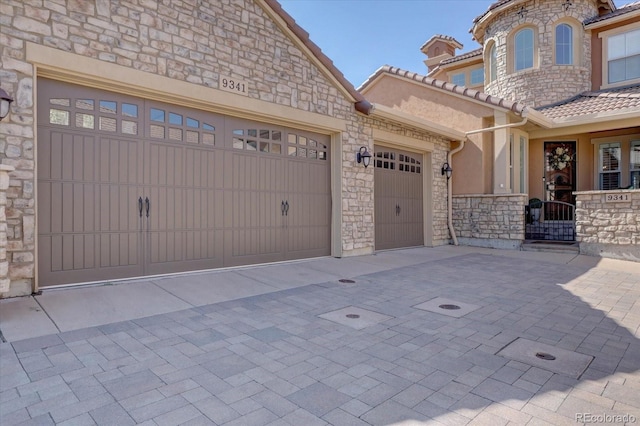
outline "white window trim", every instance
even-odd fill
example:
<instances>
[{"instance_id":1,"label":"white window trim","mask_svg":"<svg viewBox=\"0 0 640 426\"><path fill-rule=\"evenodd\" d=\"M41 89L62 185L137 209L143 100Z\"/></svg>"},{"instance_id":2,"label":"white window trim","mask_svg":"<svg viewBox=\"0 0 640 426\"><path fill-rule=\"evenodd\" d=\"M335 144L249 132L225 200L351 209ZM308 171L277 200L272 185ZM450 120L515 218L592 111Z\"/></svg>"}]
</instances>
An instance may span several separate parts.
<instances>
[{"instance_id":1,"label":"white window trim","mask_svg":"<svg viewBox=\"0 0 640 426\"><path fill-rule=\"evenodd\" d=\"M625 134L614 136L591 139L591 143L594 148L593 154L594 182L593 188L599 188L600 162L599 153L600 145L610 143L620 143L621 154L619 170L620 170L620 187L626 187L633 183L629 181L631 175L630 170L630 159L631 145L633 142L640 141L640 134L636 133L632 134Z\"/></svg>"},{"instance_id":2,"label":"white window trim","mask_svg":"<svg viewBox=\"0 0 640 426\"><path fill-rule=\"evenodd\" d=\"M601 39L602 51L601 63L602 67L602 80L601 89L631 85L640 83L640 78L632 79L614 83L608 83L608 37L614 36L640 29L640 22L634 23L621 27L601 32L597 35Z\"/></svg>"},{"instance_id":3,"label":"white window trim","mask_svg":"<svg viewBox=\"0 0 640 426\"><path fill-rule=\"evenodd\" d=\"M524 24L512 30L507 38L507 74L514 74L530 72L532 70L538 69L540 65L539 50L539 31L538 27L531 24ZM524 29L529 29L533 31L533 63L532 67L516 70L515 36Z\"/></svg>"}]
</instances>

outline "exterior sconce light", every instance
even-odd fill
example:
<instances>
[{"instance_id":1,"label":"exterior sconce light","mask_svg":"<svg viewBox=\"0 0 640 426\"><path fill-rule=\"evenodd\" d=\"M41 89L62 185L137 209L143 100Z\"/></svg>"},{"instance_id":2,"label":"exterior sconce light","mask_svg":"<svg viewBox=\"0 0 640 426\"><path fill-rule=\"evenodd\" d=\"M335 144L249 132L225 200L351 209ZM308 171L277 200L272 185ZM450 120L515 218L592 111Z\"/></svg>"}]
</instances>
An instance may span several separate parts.
<instances>
[{"instance_id":1,"label":"exterior sconce light","mask_svg":"<svg viewBox=\"0 0 640 426\"><path fill-rule=\"evenodd\" d=\"M568 11L569 9L573 4L571 0L566 0L564 3L564 7L565 11Z\"/></svg>"},{"instance_id":2,"label":"exterior sconce light","mask_svg":"<svg viewBox=\"0 0 640 426\"><path fill-rule=\"evenodd\" d=\"M363 163L363 164L366 169L369 165L371 160L371 155L367 150L366 146L362 146L357 153L356 158L357 158L357 162L358 164Z\"/></svg>"},{"instance_id":3,"label":"exterior sconce light","mask_svg":"<svg viewBox=\"0 0 640 426\"><path fill-rule=\"evenodd\" d=\"M449 180L451 178L453 170L449 164L450 163L445 162L442 167L441 169L441 173L442 175L446 175L447 180Z\"/></svg>"},{"instance_id":4,"label":"exterior sconce light","mask_svg":"<svg viewBox=\"0 0 640 426\"><path fill-rule=\"evenodd\" d=\"M10 105L13 101L13 98L10 97L7 92L0 88L0 120L4 119L8 114Z\"/></svg>"}]
</instances>

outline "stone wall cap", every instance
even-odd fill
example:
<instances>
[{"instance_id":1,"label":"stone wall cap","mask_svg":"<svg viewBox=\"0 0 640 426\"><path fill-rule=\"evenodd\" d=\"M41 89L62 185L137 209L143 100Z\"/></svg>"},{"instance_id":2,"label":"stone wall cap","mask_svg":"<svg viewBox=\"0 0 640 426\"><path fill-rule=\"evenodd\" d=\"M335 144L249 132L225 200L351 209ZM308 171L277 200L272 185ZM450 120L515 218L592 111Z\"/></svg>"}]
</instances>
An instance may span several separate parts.
<instances>
[{"instance_id":1,"label":"stone wall cap","mask_svg":"<svg viewBox=\"0 0 640 426\"><path fill-rule=\"evenodd\" d=\"M10 172L15 170L15 167L9 165L1 164L0 165L0 171L3 171Z\"/></svg>"},{"instance_id":2,"label":"stone wall cap","mask_svg":"<svg viewBox=\"0 0 640 426\"><path fill-rule=\"evenodd\" d=\"M640 194L640 189L616 189L614 190L599 190L581 191L577 191L573 192L573 195L590 195L599 194L620 193L626 193L630 192Z\"/></svg>"},{"instance_id":3,"label":"stone wall cap","mask_svg":"<svg viewBox=\"0 0 640 426\"><path fill-rule=\"evenodd\" d=\"M528 194L517 193L513 194L509 193L504 193L506 194L456 194L452 195L452 198L470 198L474 197L481 198L488 198L509 197L526 197L527 195Z\"/></svg>"}]
</instances>

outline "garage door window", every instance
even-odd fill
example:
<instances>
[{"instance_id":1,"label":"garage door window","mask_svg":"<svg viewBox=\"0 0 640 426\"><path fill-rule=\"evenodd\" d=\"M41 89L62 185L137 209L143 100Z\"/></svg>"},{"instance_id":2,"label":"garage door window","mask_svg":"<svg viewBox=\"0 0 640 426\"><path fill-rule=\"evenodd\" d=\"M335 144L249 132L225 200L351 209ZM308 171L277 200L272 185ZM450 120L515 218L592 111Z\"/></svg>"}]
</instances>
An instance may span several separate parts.
<instances>
[{"instance_id":1,"label":"garage door window","mask_svg":"<svg viewBox=\"0 0 640 426\"><path fill-rule=\"evenodd\" d=\"M398 162L399 170L401 171L413 173L421 173L420 161L419 161L412 157L406 155L400 154Z\"/></svg>"},{"instance_id":2,"label":"garage door window","mask_svg":"<svg viewBox=\"0 0 640 426\"><path fill-rule=\"evenodd\" d=\"M282 150L281 142L282 142L282 131L263 129L254 129L237 129L233 130L233 138L232 145L234 149L260 152L262 153L281 154Z\"/></svg>"},{"instance_id":3,"label":"garage door window","mask_svg":"<svg viewBox=\"0 0 640 426\"><path fill-rule=\"evenodd\" d=\"M327 160L326 150L327 152L327 145L320 143L316 140L305 136L292 133L288 133L288 155L294 157L298 157L316 160Z\"/></svg>"},{"instance_id":4,"label":"garage door window","mask_svg":"<svg viewBox=\"0 0 640 426\"><path fill-rule=\"evenodd\" d=\"M395 163L395 154L388 152L378 152L374 154L376 159L375 163L375 167L380 168L392 170L396 170Z\"/></svg>"}]
</instances>

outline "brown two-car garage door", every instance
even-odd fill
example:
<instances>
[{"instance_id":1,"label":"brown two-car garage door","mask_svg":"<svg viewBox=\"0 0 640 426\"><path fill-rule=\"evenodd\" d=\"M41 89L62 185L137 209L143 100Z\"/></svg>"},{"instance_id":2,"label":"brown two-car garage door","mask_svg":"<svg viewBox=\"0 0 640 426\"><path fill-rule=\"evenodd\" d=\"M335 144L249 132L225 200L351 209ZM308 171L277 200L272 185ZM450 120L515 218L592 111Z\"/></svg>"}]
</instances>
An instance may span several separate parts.
<instances>
[{"instance_id":1,"label":"brown two-car garage door","mask_svg":"<svg viewBox=\"0 0 640 426\"><path fill-rule=\"evenodd\" d=\"M38 85L38 267L40 286L103 280L329 255L331 214L329 136L244 120L40 78Z\"/></svg>"}]
</instances>

